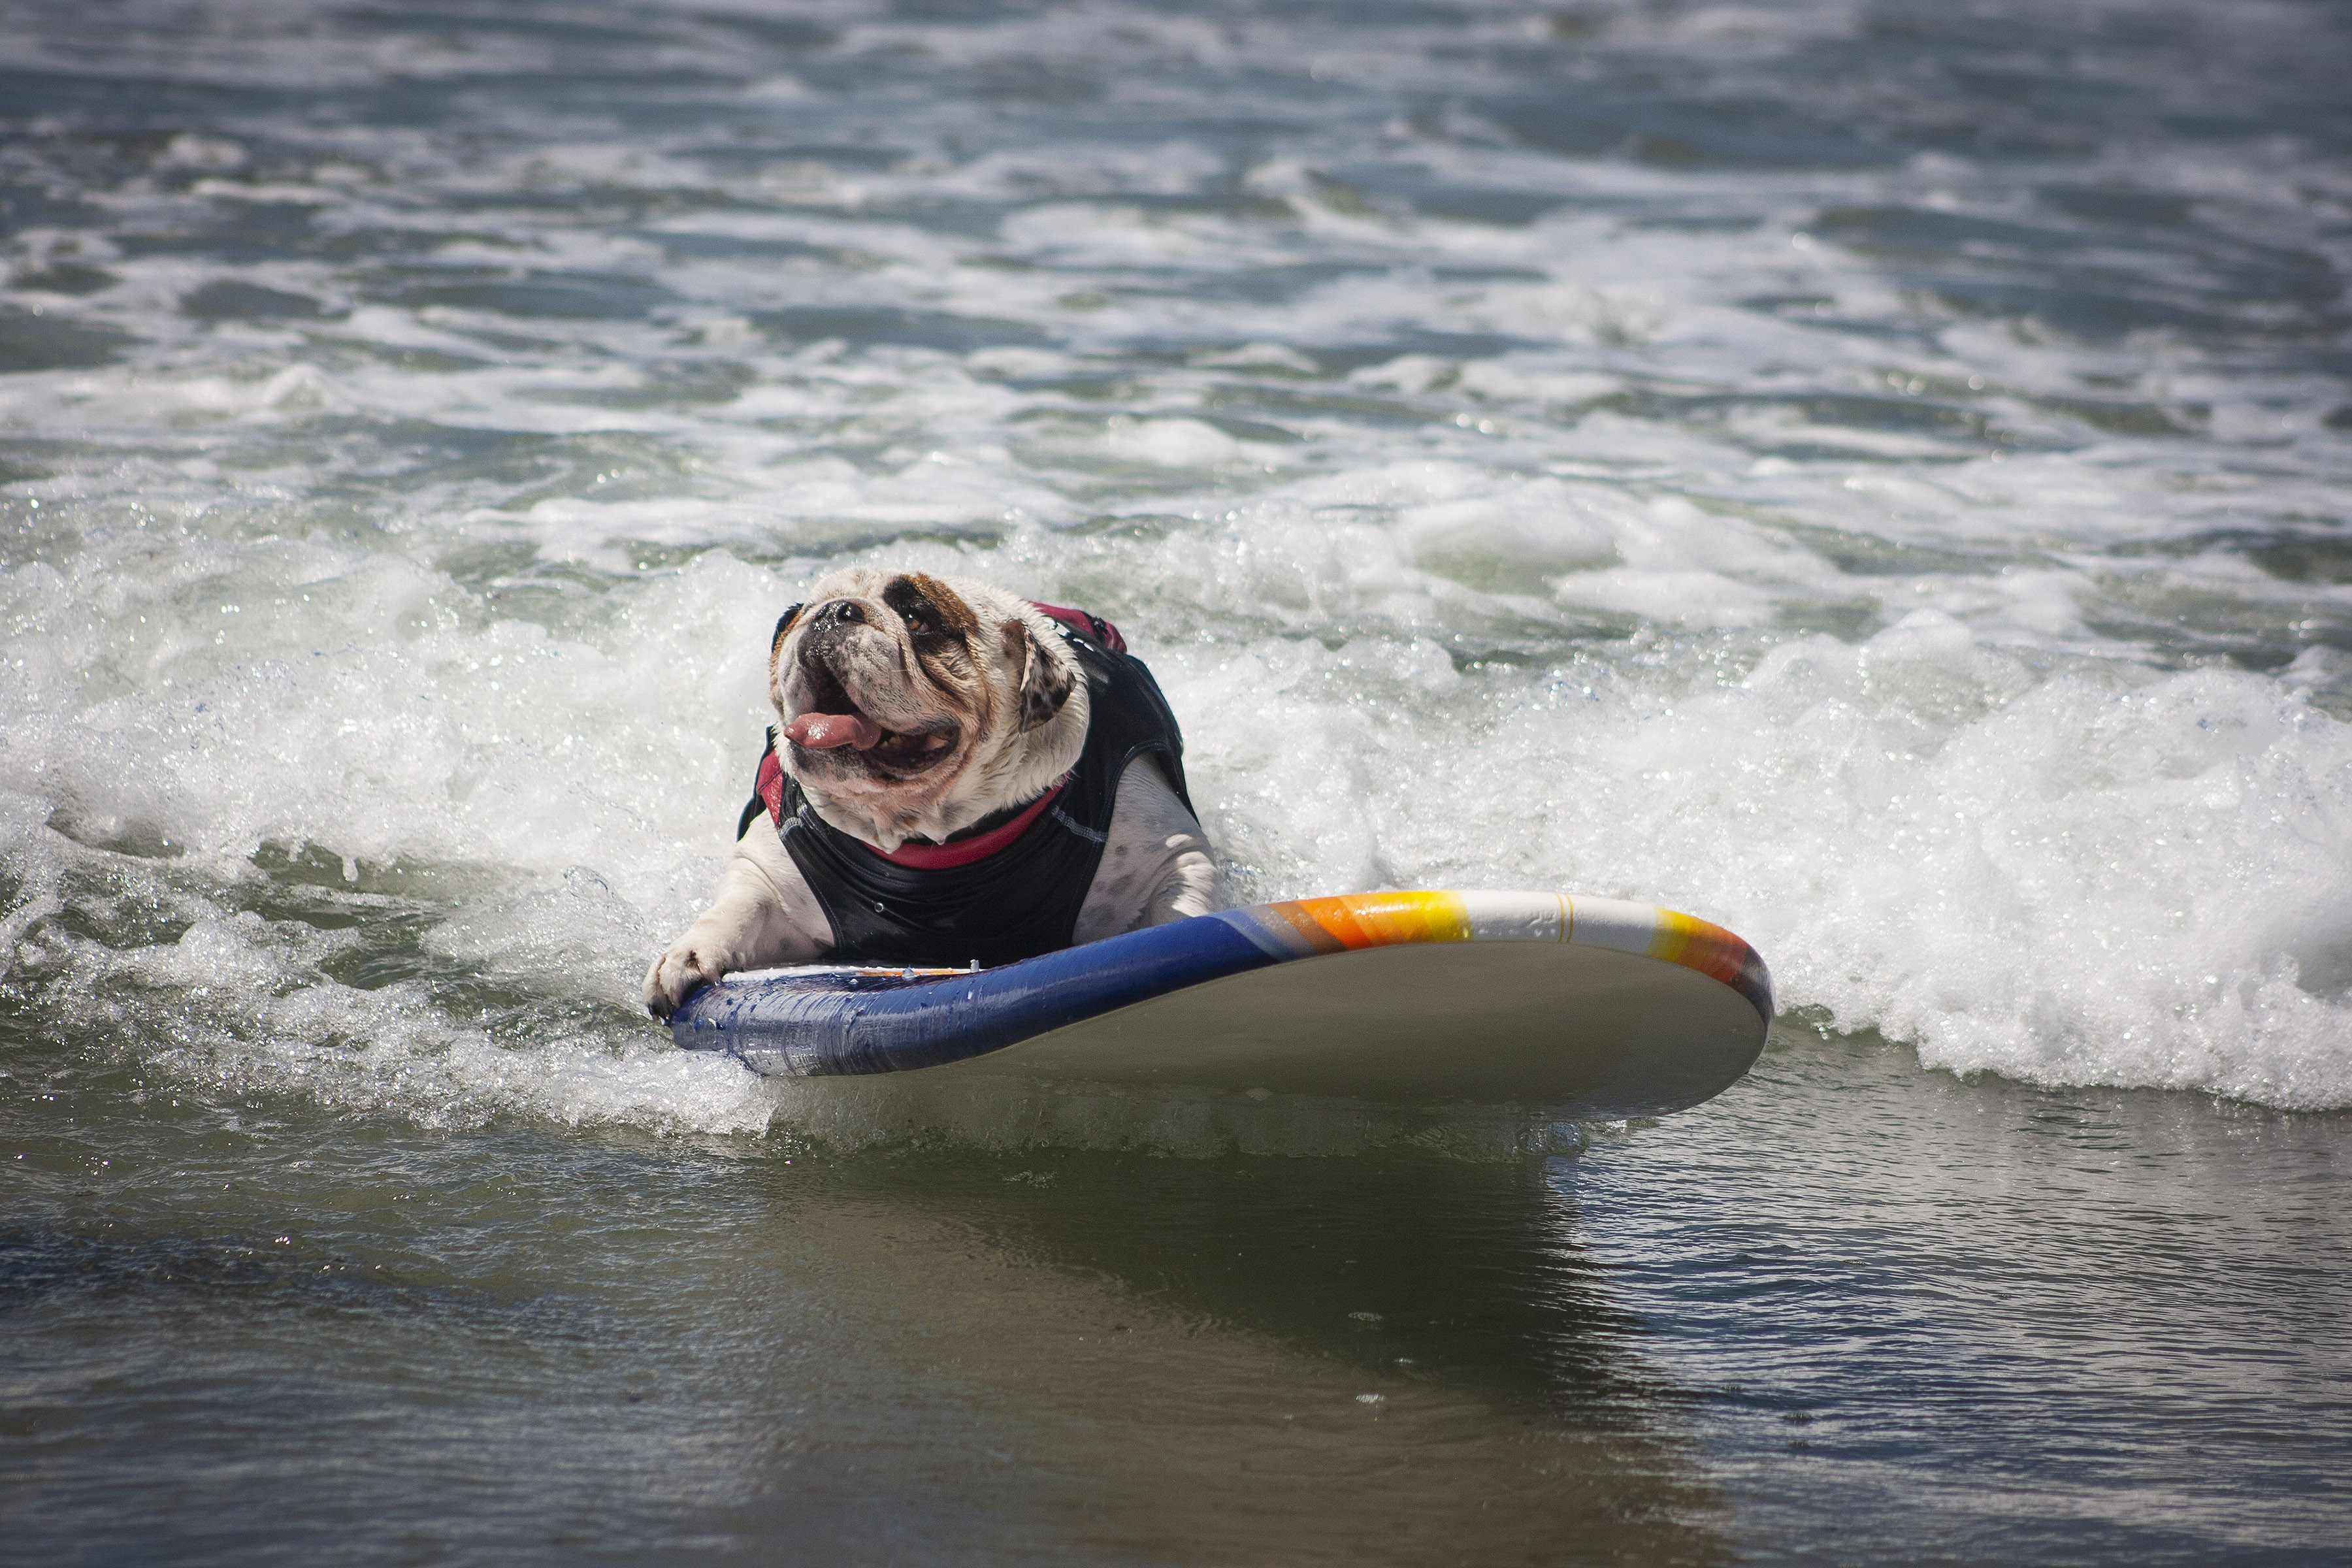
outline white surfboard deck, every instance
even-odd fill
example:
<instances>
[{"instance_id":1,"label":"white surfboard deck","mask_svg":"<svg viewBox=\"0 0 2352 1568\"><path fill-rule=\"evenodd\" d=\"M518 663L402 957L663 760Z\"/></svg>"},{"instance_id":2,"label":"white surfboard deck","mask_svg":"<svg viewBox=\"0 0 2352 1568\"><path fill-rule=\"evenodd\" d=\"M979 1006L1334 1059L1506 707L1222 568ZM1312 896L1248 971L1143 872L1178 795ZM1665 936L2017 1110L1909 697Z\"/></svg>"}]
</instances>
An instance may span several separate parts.
<instances>
[{"instance_id":1,"label":"white surfboard deck","mask_svg":"<svg viewBox=\"0 0 2352 1568\"><path fill-rule=\"evenodd\" d=\"M942 1074L1014 1074L1045 1079L1333 1095L1380 1100L1454 1100L1544 1105L1591 1100L1622 1101L1628 1115L1668 1102L1705 1098L1744 1071L1760 1046L1766 1026L1745 996L1695 971L1645 955L1594 949L1465 943L1384 947L1332 954L1197 984L938 1069Z\"/></svg>"}]
</instances>

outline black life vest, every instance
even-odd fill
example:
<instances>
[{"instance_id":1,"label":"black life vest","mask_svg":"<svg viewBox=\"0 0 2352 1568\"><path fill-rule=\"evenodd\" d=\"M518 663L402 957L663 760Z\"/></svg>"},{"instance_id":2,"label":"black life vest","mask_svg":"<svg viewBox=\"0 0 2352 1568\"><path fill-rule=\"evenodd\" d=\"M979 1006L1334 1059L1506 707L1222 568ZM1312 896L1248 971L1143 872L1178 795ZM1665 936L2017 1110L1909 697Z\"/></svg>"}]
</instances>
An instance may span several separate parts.
<instances>
[{"instance_id":1,"label":"black life vest","mask_svg":"<svg viewBox=\"0 0 2352 1568\"><path fill-rule=\"evenodd\" d=\"M1178 798L1192 809L1181 764L1181 736L1173 714L1146 665L1130 654L1115 626L1085 613L1040 605L1076 655L1090 692L1090 720L1083 752L1072 770L1045 795L988 817L935 847L915 839L906 847L929 866L906 865L823 821L776 755L772 728L753 798L745 808L738 837L764 809L831 924L834 960L960 967L973 960L988 967L1067 947L1104 849L1122 773L1138 755L1154 754Z\"/></svg>"}]
</instances>

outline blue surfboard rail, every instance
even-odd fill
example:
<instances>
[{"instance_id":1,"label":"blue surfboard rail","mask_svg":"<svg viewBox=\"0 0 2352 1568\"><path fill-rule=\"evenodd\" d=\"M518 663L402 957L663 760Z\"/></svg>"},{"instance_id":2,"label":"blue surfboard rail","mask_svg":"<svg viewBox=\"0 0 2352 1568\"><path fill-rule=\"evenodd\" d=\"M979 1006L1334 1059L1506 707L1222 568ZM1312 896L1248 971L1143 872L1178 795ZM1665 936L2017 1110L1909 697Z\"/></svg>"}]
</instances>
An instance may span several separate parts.
<instances>
[{"instance_id":1,"label":"blue surfboard rail","mask_svg":"<svg viewBox=\"0 0 2352 1568\"><path fill-rule=\"evenodd\" d=\"M934 970L827 965L743 976L700 987L673 1014L672 1037L684 1048L725 1051L761 1072L803 1077L866 1075L912 1070L959 1062L1178 991L1277 964L1375 947L1452 942L1559 943L1637 953L1703 973L1747 1000L1768 1026L1773 1012L1769 973L1752 946L1720 926L1656 907L1549 893L1396 891L1286 901L1223 911L1134 931L991 969Z\"/></svg>"},{"instance_id":2,"label":"blue surfboard rail","mask_svg":"<svg viewBox=\"0 0 2352 1568\"><path fill-rule=\"evenodd\" d=\"M681 1047L783 1058L752 1065L794 1076L862 1075L909 1070L968 1059L1075 1023L1193 985L1279 963L1285 958L1222 914L1176 921L989 969L946 971L826 968L791 972L699 988L672 1016L673 1037Z\"/></svg>"}]
</instances>

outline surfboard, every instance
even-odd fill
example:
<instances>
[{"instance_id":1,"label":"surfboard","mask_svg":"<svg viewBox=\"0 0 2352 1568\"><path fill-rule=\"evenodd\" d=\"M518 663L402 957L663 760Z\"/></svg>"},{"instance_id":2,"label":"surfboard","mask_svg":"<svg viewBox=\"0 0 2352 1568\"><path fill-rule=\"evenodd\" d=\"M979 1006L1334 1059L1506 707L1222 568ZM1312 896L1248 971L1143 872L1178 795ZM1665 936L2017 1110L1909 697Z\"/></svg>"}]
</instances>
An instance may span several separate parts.
<instances>
[{"instance_id":1,"label":"surfboard","mask_svg":"<svg viewBox=\"0 0 2352 1568\"><path fill-rule=\"evenodd\" d=\"M1753 947L1723 927L1655 906L1552 893L1394 891L1281 901L1195 917L988 969L905 969L833 964L745 973L698 989L672 1017L673 1037L683 1048L724 1051L761 1074L819 1078L910 1071L1342 1097L1385 1102L1470 1102L1540 1107L1585 1120L1657 1115L1699 1103L1738 1081L1759 1054L1773 1015L1769 973Z\"/></svg>"}]
</instances>

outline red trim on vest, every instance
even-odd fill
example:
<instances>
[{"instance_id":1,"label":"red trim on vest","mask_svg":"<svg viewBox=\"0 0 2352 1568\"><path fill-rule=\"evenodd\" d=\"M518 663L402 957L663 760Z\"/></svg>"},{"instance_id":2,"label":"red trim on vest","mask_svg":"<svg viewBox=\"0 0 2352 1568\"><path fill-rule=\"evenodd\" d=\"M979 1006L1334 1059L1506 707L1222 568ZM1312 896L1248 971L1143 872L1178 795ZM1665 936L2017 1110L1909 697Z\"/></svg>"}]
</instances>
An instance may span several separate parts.
<instances>
[{"instance_id":1,"label":"red trim on vest","mask_svg":"<svg viewBox=\"0 0 2352 1568\"><path fill-rule=\"evenodd\" d=\"M992 856L1010 845L1059 796L1063 786L1059 782L1010 821L982 835L940 845L907 840L896 850L886 853L862 840L857 841L869 852L896 864L919 869L944 869L965 866Z\"/></svg>"},{"instance_id":2,"label":"red trim on vest","mask_svg":"<svg viewBox=\"0 0 2352 1568\"><path fill-rule=\"evenodd\" d=\"M763 754L760 763L754 791L765 806L772 826L780 829L783 820L782 801L783 774L779 755L772 749Z\"/></svg>"},{"instance_id":3,"label":"red trim on vest","mask_svg":"<svg viewBox=\"0 0 2352 1568\"><path fill-rule=\"evenodd\" d=\"M1030 601L1033 608L1085 637L1095 637L1112 652L1123 654L1129 651L1123 637L1116 626L1083 611Z\"/></svg>"},{"instance_id":4,"label":"red trim on vest","mask_svg":"<svg viewBox=\"0 0 2352 1568\"><path fill-rule=\"evenodd\" d=\"M868 852L897 864L918 869L942 869L961 867L983 859L1007 847L1058 798L1064 784L1060 781L1013 819L987 833L941 845L906 840L898 850L887 853L861 839L856 841ZM756 787L772 825L782 823L783 771L776 752L769 752L761 761Z\"/></svg>"}]
</instances>

